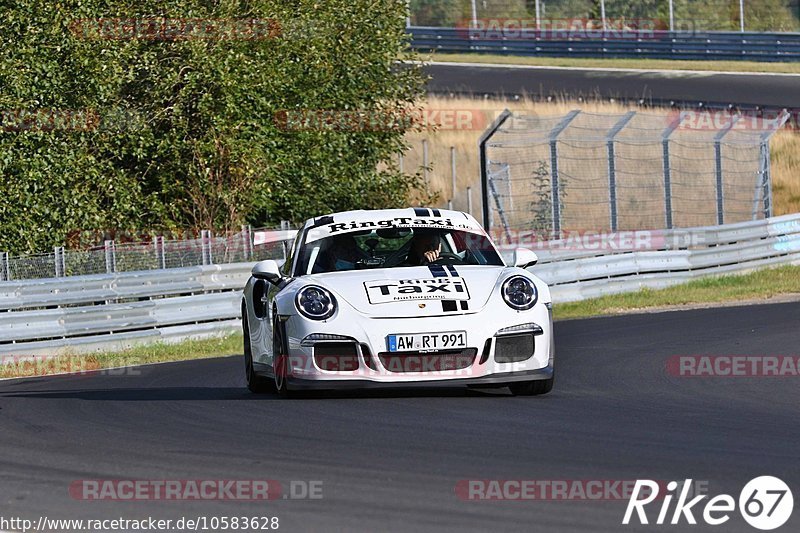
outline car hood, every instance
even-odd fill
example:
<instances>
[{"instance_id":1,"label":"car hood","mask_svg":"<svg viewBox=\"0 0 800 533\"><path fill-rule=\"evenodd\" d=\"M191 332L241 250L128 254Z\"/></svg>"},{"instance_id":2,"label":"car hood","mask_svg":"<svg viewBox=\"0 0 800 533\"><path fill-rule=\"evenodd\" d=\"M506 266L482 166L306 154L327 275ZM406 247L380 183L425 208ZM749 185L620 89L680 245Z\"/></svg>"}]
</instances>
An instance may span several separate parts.
<instances>
[{"instance_id":1,"label":"car hood","mask_svg":"<svg viewBox=\"0 0 800 533\"><path fill-rule=\"evenodd\" d=\"M439 316L445 314L463 314L475 312L484 307L495 289L498 279L507 268L500 266L479 266L431 267L426 266L385 269L363 270L312 275L303 278L304 284L315 283L330 289L337 298L343 299L363 315L386 318Z\"/></svg>"}]
</instances>

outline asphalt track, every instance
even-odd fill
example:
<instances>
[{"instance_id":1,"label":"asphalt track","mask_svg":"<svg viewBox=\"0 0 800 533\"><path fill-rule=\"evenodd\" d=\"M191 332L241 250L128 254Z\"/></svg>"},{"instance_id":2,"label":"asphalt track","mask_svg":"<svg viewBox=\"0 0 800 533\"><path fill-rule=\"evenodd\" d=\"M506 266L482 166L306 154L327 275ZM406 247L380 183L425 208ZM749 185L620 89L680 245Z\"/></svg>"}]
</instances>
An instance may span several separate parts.
<instances>
[{"instance_id":1,"label":"asphalt track","mask_svg":"<svg viewBox=\"0 0 800 533\"><path fill-rule=\"evenodd\" d=\"M625 501L465 501L455 496L455 484L464 479L625 480L640 478L707 481L710 494L737 494L750 478L774 474L787 482L800 502L800 430L798 378L680 378L665 373L665 360L675 354L796 354L800 342L800 302L749 307L697 310L557 322L557 382L554 391L546 397L512 397L502 390L485 392L458 388L381 391L289 400L249 394L244 388L241 357L139 367L123 375L65 376L0 382L0 516L84 518L274 515L281 519L280 531L685 531L753 531L736 512L722 529L705 526L621 526ZM146 502L78 501L67 494L71 481L85 479L278 479L285 488L291 480L322 480L322 500L278 500L265 503L150 501ZM798 511L782 530L797 531L800 526Z\"/></svg>"},{"instance_id":2,"label":"asphalt track","mask_svg":"<svg viewBox=\"0 0 800 533\"><path fill-rule=\"evenodd\" d=\"M426 66L425 70L431 77L427 89L433 93L529 95L533 97L558 96L628 100L643 100L648 103L661 104L673 102L683 106L696 106L700 103L712 106L735 104L743 108L800 108L800 75L786 75L653 71L629 71L623 70L530 68L448 64L438 63Z\"/></svg>"}]
</instances>

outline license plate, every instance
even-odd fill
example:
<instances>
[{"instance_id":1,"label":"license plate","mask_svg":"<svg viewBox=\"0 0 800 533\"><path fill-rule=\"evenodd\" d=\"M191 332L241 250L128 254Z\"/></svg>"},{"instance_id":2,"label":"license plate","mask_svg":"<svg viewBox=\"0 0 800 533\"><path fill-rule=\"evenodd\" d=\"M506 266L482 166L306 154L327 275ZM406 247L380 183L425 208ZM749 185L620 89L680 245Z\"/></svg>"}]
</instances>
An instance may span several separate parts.
<instances>
[{"instance_id":1,"label":"license plate","mask_svg":"<svg viewBox=\"0 0 800 533\"><path fill-rule=\"evenodd\" d=\"M388 336L388 347L390 352L415 351L426 351L466 348L466 331L457 331L451 332L420 334L396 334Z\"/></svg>"}]
</instances>

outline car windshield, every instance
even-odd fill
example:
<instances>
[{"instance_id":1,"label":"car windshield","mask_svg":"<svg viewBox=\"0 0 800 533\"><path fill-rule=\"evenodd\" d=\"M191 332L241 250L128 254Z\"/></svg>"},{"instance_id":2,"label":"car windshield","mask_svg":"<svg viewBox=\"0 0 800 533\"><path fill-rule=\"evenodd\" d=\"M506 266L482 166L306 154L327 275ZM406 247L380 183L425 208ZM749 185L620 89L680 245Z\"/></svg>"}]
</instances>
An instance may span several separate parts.
<instances>
[{"instance_id":1,"label":"car windshield","mask_svg":"<svg viewBox=\"0 0 800 533\"><path fill-rule=\"evenodd\" d=\"M458 230L418 228L381 228L348 233L322 238L303 245L300 250L296 271L298 275L381 268L400 268L433 264L442 265L482 265L503 266L502 260L487 237L480 234Z\"/></svg>"}]
</instances>

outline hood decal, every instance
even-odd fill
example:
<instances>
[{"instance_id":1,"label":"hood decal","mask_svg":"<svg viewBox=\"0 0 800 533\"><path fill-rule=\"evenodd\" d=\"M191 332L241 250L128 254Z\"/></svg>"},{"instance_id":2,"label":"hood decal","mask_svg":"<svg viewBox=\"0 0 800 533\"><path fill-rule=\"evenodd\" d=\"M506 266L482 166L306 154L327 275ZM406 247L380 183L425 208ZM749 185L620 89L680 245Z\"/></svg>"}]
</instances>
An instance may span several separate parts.
<instances>
[{"instance_id":1,"label":"hood decal","mask_svg":"<svg viewBox=\"0 0 800 533\"><path fill-rule=\"evenodd\" d=\"M468 301L470 297L467 285L463 278L435 277L436 278L423 279L377 280L363 282L369 303L374 305L384 303L417 300L433 300Z\"/></svg>"}]
</instances>

